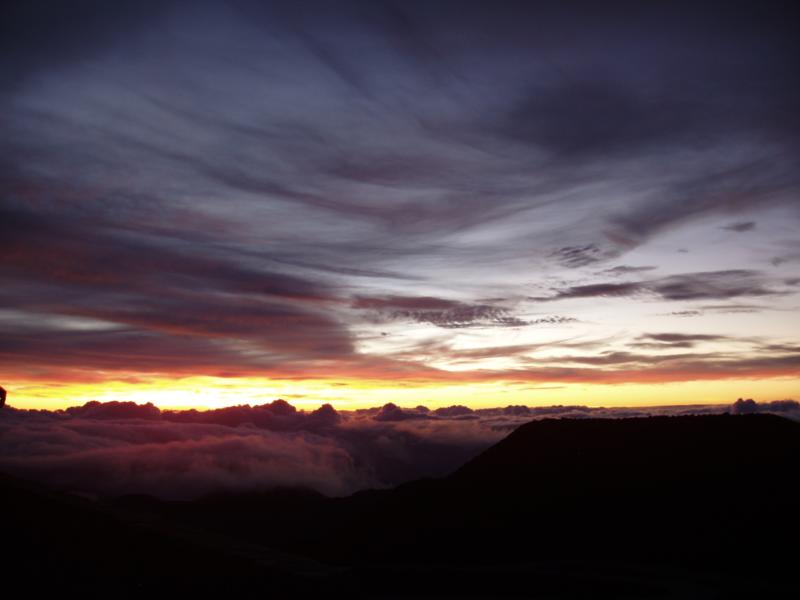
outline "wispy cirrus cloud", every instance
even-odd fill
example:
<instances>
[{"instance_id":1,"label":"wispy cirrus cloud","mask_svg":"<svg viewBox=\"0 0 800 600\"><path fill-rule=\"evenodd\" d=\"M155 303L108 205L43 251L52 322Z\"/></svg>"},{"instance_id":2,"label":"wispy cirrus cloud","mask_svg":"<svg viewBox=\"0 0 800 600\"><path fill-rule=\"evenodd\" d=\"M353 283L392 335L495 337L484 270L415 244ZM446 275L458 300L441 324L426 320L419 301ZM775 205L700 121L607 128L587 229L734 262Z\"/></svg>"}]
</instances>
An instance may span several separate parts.
<instances>
[{"instance_id":1,"label":"wispy cirrus cloud","mask_svg":"<svg viewBox=\"0 0 800 600\"><path fill-rule=\"evenodd\" d=\"M459 361L495 356L505 347L511 362L522 356L516 349L552 342L546 330L568 325L610 339L622 326L592 301L605 297L628 322L638 299L679 304L674 312L726 315L691 303L757 298L782 311L750 313L763 327L796 302L796 243L792 236L797 210L796 36L780 10L736 7L726 11L670 9L515 6L506 11L459 3L343 3L302 7L237 0L197 5L178 0L159 3L24 3L10 9L1 27L0 156L0 254L3 377L69 373L89 379L123 371L316 376L323 373L446 380L506 377L502 371L447 372L387 343L364 344L386 329L408 347L423 333L462 350ZM596 374L547 368L532 377L607 379L598 364ZM543 315L538 303L574 299L568 316ZM691 263L674 258L678 247L691 247ZM632 337L648 332L639 313ZM733 333L737 323L728 319L720 335ZM594 351L624 352L612 344Z\"/></svg>"},{"instance_id":2,"label":"wispy cirrus cloud","mask_svg":"<svg viewBox=\"0 0 800 600\"><path fill-rule=\"evenodd\" d=\"M675 275L654 279L620 283L616 282L570 286L555 290L555 295L534 298L539 301L550 301L574 298L647 296L672 301L699 300L715 300L751 296L768 296L782 294L782 290L772 289L763 274L753 270L728 270L722 271L688 273Z\"/></svg>"},{"instance_id":3,"label":"wispy cirrus cloud","mask_svg":"<svg viewBox=\"0 0 800 600\"><path fill-rule=\"evenodd\" d=\"M528 325L526 321L515 317L509 308L484 304L474 304L434 297L412 296L390 296L386 297L357 297L352 304L353 308L369 311L378 319L401 319L430 324L443 328L454 329L469 327L516 327Z\"/></svg>"},{"instance_id":4,"label":"wispy cirrus cloud","mask_svg":"<svg viewBox=\"0 0 800 600\"><path fill-rule=\"evenodd\" d=\"M756 223L752 221L744 221L732 223L723 227L723 229L734 232L738 233L742 233L754 230L756 226Z\"/></svg>"}]
</instances>

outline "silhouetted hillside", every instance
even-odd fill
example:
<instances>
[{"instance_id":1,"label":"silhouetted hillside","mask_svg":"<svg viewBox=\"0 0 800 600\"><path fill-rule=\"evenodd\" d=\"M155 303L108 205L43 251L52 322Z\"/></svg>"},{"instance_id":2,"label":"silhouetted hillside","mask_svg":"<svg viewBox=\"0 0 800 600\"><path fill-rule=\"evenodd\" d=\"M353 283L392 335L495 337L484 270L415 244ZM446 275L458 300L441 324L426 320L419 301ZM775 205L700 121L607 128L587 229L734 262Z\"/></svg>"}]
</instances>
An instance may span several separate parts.
<instances>
[{"instance_id":1,"label":"silhouetted hillside","mask_svg":"<svg viewBox=\"0 0 800 600\"><path fill-rule=\"evenodd\" d=\"M198 595L209 593L244 593L267 586L279 593L309 592L315 588L297 574L326 570L321 565L215 536L181 527L177 523L155 522L127 513L120 513L80 497L52 492L35 484L0 474L0 514L2 519L3 583L7 591L16 589L20 597L39 597L46 592L57 594L79 591L83 597L123 598L156 597L189 592Z\"/></svg>"},{"instance_id":2,"label":"silhouetted hillside","mask_svg":"<svg viewBox=\"0 0 800 600\"><path fill-rule=\"evenodd\" d=\"M729 416L725 415L611 420L600 419L535 421L523 426L446 479L412 482L391 491L362 492L345 499L326 500L303 494L289 502L287 493L256 498L219 497L175 508L169 518L179 518L342 565L402 563L500 566L512 563L535 562L652 566L763 581L784 581L793 570L794 555L787 551L797 540L795 466L800 463L800 424L770 415Z\"/></svg>"},{"instance_id":3,"label":"silhouetted hillside","mask_svg":"<svg viewBox=\"0 0 800 600\"><path fill-rule=\"evenodd\" d=\"M528 423L518 428L501 441L459 469L450 479L461 482L473 481L503 480L506 485L531 484L530 478L546 476L566 476L565 468L573 474L594 478L598 475L631 478L657 479L738 472L755 464L782 462L786 454L798 450L798 424L773 415L752 415L746 418L727 415L698 415L694 416L671 416L628 419L548 419Z\"/></svg>"},{"instance_id":4,"label":"silhouetted hillside","mask_svg":"<svg viewBox=\"0 0 800 600\"><path fill-rule=\"evenodd\" d=\"M17 490L3 496L4 510L20 511L24 519L13 525L14 547L47 559L26 564L26 576L62 563L112 575L202 578L236 576L240 588L255 589L273 579L288 594L314 594L317 589L334 589L354 597L412 597L423 592L434 597L660 597L771 597L798 591L795 570L798 533L796 468L800 461L800 424L770 415L724 416L709 416L535 421L523 426L447 478L414 482L392 490L364 492L336 500L298 489L243 495L215 495L193 502L163 502L152 498L130 497L103 505ZM71 548L86 553L78 560Z\"/></svg>"}]
</instances>

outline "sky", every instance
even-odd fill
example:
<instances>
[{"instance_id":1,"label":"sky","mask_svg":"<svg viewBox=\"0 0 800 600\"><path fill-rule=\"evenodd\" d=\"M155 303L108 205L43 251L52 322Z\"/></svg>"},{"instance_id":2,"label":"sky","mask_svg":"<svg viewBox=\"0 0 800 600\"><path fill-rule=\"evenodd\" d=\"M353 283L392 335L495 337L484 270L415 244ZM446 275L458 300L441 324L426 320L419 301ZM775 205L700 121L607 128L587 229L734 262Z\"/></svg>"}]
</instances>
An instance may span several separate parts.
<instances>
[{"instance_id":1,"label":"sky","mask_svg":"<svg viewBox=\"0 0 800 600\"><path fill-rule=\"evenodd\" d=\"M34 0L11 7L0 28L0 377L14 407L56 409L97 401L133 401L165 408L214 408L284 399L310 411L325 403L348 410L391 403L409 407L543 405L634 406L731 402L742 396L765 402L800 397L800 168L800 72L796 18L790 3L656 3L412 2L100 1L48 2Z\"/></svg>"}]
</instances>

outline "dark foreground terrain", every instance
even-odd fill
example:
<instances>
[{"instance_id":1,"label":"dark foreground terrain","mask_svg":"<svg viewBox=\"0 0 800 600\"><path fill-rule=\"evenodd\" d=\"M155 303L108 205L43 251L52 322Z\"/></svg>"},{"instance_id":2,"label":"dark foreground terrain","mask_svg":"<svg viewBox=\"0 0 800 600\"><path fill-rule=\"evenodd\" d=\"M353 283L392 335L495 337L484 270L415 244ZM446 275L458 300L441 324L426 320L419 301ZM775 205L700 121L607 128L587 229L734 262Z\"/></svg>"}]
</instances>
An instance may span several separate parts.
<instances>
[{"instance_id":1,"label":"dark foreground terrain","mask_svg":"<svg viewBox=\"0 0 800 600\"><path fill-rule=\"evenodd\" d=\"M796 472L800 461L800 424L772 415L720 416L535 421L523 426L445 479L412 482L393 490L362 492L346 498L332 499L304 490L283 490L249 495L219 495L190 502L166 502L144 496L91 501L7 477L0 478L4 586L20 586L25 597L60 594L107 598L221 596L227 598L329 597L425 598L743 598L800 597L800 527Z\"/></svg>"}]
</instances>

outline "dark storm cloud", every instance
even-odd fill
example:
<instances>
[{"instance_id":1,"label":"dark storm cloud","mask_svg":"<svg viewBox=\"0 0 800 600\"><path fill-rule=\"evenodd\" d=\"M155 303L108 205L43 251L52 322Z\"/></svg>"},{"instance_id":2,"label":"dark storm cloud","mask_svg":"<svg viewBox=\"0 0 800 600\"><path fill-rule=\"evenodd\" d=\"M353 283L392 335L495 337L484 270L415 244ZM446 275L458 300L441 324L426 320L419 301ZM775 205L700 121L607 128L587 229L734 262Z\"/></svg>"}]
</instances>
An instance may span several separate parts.
<instances>
[{"instance_id":1,"label":"dark storm cloud","mask_svg":"<svg viewBox=\"0 0 800 600\"><path fill-rule=\"evenodd\" d=\"M719 271L679 274L656 279L619 283L600 283L567 287L556 291L555 295L548 297L538 297L534 299L541 301L575 298L648 296L668 300L694 300L723 299L747 296L761 296L780 295L781 291L768 287L768 283L761 273L751 270L727 270Z\"/></svg>"}]
</instances>

